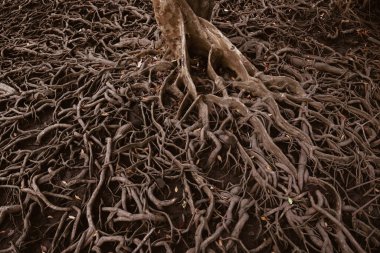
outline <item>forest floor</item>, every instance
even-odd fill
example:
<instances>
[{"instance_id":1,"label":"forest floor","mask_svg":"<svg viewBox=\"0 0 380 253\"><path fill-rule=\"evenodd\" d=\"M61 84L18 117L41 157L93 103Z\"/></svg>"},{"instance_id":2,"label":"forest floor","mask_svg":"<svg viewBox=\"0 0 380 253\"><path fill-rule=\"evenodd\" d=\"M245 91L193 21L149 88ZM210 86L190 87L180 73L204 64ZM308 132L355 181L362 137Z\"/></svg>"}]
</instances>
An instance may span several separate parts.
<instances>
[{"instance_id":1,"label":"forest floor","mask_svg":"<svg viewBox=\"0 0 380 253\"><path fill-rule=\"evenodd\" d=\"M176 62L165 60L165 46L161 41L150 0L43 1L39 0L13 1L0 1L0 252L293 252L380 252L380 9L378 1L346 6L340 1L263 0L259 1L238 0L218 1L211 21L248 59L260 72L256 75L283 76L300 86L299 90L267 82L268 96L259 97L231 81L223 91L207 76L207 60L190 51L191 71L199 96L193 99L183 84L173 85L178 68ZM231 101L199 103L210 98L219 101L226 93L246 109L245 114L230 105ZM196 109L201 104L208 108L208 127L204 127ZM215 69L222 78L234 80L231 69Z\"/></svg>"}]
</instances>

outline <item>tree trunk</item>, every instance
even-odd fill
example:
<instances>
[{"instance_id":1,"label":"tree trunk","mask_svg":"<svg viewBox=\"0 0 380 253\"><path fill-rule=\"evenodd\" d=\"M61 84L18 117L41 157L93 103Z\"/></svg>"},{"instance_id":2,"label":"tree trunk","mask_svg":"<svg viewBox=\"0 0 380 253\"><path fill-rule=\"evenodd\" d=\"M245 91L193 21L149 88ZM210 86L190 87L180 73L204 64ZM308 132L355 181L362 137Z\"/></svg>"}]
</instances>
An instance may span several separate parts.
<instances>
[{"instance_id":1,"label":"tree trunk","mask_svg":"<svg viewBox=\"0 0 380 253\"><path fill-rule=\"evenodd\" d=\"M197 37L202 33L198 18L210 17L214 3L214 0L205 1L199 0L152 0L156 19L171 56L176 59L180 58L181 51L184 49L186 42L181 38L185 33L185 28L187 34L190 35L191 44L201 53L202 52L208 53L209 47L204 48L204 43L198 44L199 40L195 39Z\"/></svg>"},{"instance_id":2,"label":"tree trunk","mask_svg":"<svg viewBox=\"0 0 380 253\"><path fill-rule=\"evenodd\" d=\"M192 8L187 2L193 0L152 0L156 19L172 57L176 59L182 58L186 63L187 57L188 45L191 45L192 51L199 55L208 56L212 51L212 63L217 58L222 64L236 72L243 80L249 79L249 75L253 75L257 70L216 27L206 20L196 15ZM192 2L194 9L201 12L202 5L199 0ZM208 6L213 5L214 0L205 1Z\"/></svg>"}]
</instances>

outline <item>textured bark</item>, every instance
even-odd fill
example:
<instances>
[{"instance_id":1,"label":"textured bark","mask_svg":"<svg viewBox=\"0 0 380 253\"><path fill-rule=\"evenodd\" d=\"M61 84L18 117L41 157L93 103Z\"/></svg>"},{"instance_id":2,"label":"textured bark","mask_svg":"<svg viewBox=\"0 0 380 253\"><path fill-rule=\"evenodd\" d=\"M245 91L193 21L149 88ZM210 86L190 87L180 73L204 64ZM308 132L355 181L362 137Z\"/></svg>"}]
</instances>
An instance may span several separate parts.
<instances>
[{"instance_id":1,"label":"textured bark","mask_svg":"<svg viewBox=\"0 0 380 253\"><path fill-rule=\"evenodd\" d=\"M174 59L183 59L186 66L187 62L187 52L190 46L192 51L199 55L210 56L210 65L217 61L225 66L233 70L243 80L249 80L249 75L253 75L257 70L241 53L216 27L206 20L198 16L192 11L191 7L186 0L152 0L154 8L156 20L161 30L169 51ZM199 9L199 5L194 5L194 8ZM208 3L212 4L213 0Z\"/></svg>"}]
</instances>

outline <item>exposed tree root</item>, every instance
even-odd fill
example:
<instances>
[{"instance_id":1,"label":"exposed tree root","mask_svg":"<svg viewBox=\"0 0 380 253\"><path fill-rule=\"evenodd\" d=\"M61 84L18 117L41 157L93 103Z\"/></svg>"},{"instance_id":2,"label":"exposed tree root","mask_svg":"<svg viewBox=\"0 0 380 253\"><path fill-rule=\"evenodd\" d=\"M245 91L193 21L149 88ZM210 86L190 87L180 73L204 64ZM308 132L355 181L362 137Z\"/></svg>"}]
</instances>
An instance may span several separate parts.
<instances>
[{"instance_id":1,"label":"exposed tree root","mask_svg":"<svg viewBox=\"0 0 380 253\"><path fill-rule=\"evenodd\" d=\"M166 54L157 46L158 32L155 27L151 6L145 1L53 1L46 3L32 0L25 3L18 1L0 7L0 42L7 46L0 48L0 145L0 252L246 252L377 252L380 246L379 170L380 158L380 111L378 55L375 42L366 37L376 37L374 33L361 35L371 49L354 46L344 53L338 53L334 46L306 35L303 28L314 29L333 41L359 25L354 17L347 26L339 18L337 35L324 24L332 14L328 1L218 1L212 22L207 21L209 10L193 7L204 12L197 16L185 0L153 1L153 6L165 43ZM345 15L354 15L348 7Z\"/></svg>"},{"instance_id":2,"label":"exposed tree root","mask_svg":"<svg viewBox=\"0 0 380 253\"><path fill-rule=\"evenodd\" d=\"M285 199L289 197L290 187L297 194L301 194L304 185L309 184L308 171L304 168L310 158L315 163L327 156L327 160L333 158L320 152L313 152L318 149L313 143L308 134L307 123L300 129L288 123L281 114L277 102L289 104L298 103L300 108L306 109L309 105L317 109L322 109L322 104L308 98L306 93L298 81L284 76L270 76L258 71L228 39L214 26L206 20L195 15L185 0L169 0L167 1L153 1L157 20L163 33L172 56L179 61L179 74L173 85L175 90L180 91L179 85L184 85L188 94L197 102L198 114L202 122L201 126L201 142L207 136L213 140L216 146L215 150L211 153L207 165L211 165L216 162L217 155L221 148L220 142L211 131L209 120L212 108L219 107L231 112L235 111L248 121L254 130L257 139L263 146L263 151L276 159L276 170L278 174L284 173L288 175L288 191L282 192L270 186L265 178L271 177L272 169L259 173L250 160L251 159L239 142L239 155L249 165L249 170L253 178L260 186L262 190L277 194L277 197ZM241 98L229 94L227 85L237 89L236 93L246 92L262 101L260 107L267 109L269 121L280 131L290 139L296 140L301 149L299 168L297 169L278 146L274 142L253 108L247 107ZM217 92L213 94L204 94L200 95L197 89L199 85L193 79L191 75L188 48L193 53L208 57L207 66L208 77L214 82ZM310 196L312 207L326 215L335 223L338 244L341 251L346 252L352 251L349 243L353 246L356 252L365 252L364 250L341 223L341 217L335 219L314 203L313 197ZM290 209L285 213L289 223L298 232L297 226L302 225L302 218L289 214ZM207 227L201 222L197 230L196 234L200 241L205 240L207 246L211 237L201 239L203 232ZM222 77L217 73L216 68L220 68L232 70L232 74ZM287 90L293 96L291 101L285 93L272 92L267 88ZM187 252L205 252L205 248L196 243L195 247ZM249 217L248 213L244 218L240 217L237 226L241 222L242 228ZM335 70L337 68L330 67L332 74L344 74L343 72ZM176 99L183 100L186 96L178 91ZM229 240L226 247L227 252L235 242ZM239 232L232 231L232 237L239 238ZM218 230L212 237L215 241L220 234ZM321 64L317 69L329 71L329 67L324 68ZM337 212L341 212L342 205L337 207ZM323 248L327 247L322 243L316 243ZM236 141L239 137L230 134ZM298 233L302 240L304 233ZM337 194L337 202L342 202ZM162 86L167 90L172 87ZM161 98L165 92L161 90ZM332 251L330 242L329 246ZM376 124L380 123L376 120Z\"/></svg>"}]
</instances>

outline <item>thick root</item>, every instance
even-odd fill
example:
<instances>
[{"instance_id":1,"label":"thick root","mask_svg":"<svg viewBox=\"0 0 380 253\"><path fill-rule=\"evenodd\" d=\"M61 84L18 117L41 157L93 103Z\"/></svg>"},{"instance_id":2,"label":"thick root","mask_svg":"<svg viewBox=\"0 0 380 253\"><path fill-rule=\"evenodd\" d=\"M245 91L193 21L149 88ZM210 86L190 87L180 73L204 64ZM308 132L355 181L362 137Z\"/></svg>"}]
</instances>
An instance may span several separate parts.
<instances>
[{"instance_id":1,"label":"thick root","mask_svg":"<svg viewBox=\"0 0 380 253\"><path fill-rule=\"evenodd\" d=\"M271 192L281 199L287 199L291 190L303 197L302 192L309 179L309 172L306 166L311 160L317 163L316 154L322 159L325 155L315 147L307 129L307 123L298 128L288 122L281 113L278 102L292 104L304 108L309 105L317 109L322 109L321 104L308 98L305 91L297 80L284 76L269 76L259 72L235 46L213 25L208 21L195 15L185 0L153 1L157 20L163 34L172 57L179 62L179 71L177 79L172 86L178 91L183 84L186 88L187 96L176 97L183 100L191 98L193 102L187 111L182 104L180 112L185 115L177 115L177 119L185 117L197 106L200 121L200 138L203 143L208 138L215 144L215 148L210 154L205 166L210 167L216 162L223 147L222 143L210 128L210 117L215 107L223 108L230 112L237 112L254 130L263 152L276 160L270 164L267 159L262 152L259 167L265 167L265 170L256 167L248 150L237 141L239 154L247 165L252 176L262 190ZM266 111L265 120L284 134L288 139L296 141L301 149L300 163L297 167L273 140L261 119L263 113L245 103L241 96L236 96L227 90L231 88L235 89L239 94L248 93L250 97L259 101L260 107ZM218 238L223 230L217 230L207 238L202 237L208 223L214 205L213 196L209 188L205 186L204 193L208 196L210 204L203 214L196 214L196 246L187 252L195 252L204 251L206 246ZM189 52L207 59L207 75L213 82L217 91L206 94L199 92L201 83L194 81L190 69ZM342 250L348 250L348 240L358 252L365 252L346 229L338 226L335 232L339 235L338 244ZM304 233L315 237L315 233L308 228L304 230L298 228L306 216L302 218L293 212L284 211L290 225L302 240ZM242 212L239 216L239 221L230 236L237 237L248 218L249 214ZM287 190L278 186L279 174L287 175L288 181ZM195 181L201 185L207 184L193 170L192 175ZM235 242L230 239L227 244L227 249L231 249ZM319 210L314 202L313 197L309 197L314 209ZM219 74L217 70L222 69L227 70L227 74ZM315 240L318 245L325 247L322 242ZM326 217L336 223L335 217ZM238 140L239 136L232 135L234 140ZM342 206L338 206L336 211L340 212ZM169 83L163 89L168 89ZM287 93L276 92L281 90Z\"/></svg>"}]
</instances>

